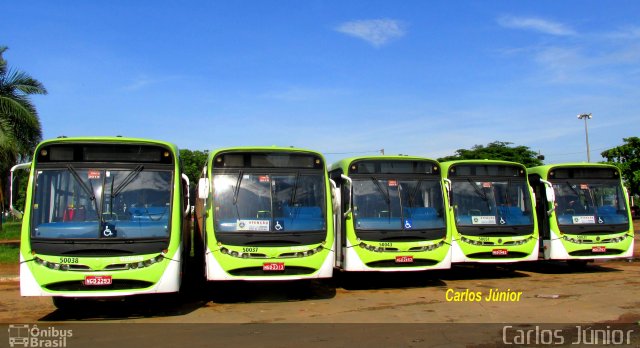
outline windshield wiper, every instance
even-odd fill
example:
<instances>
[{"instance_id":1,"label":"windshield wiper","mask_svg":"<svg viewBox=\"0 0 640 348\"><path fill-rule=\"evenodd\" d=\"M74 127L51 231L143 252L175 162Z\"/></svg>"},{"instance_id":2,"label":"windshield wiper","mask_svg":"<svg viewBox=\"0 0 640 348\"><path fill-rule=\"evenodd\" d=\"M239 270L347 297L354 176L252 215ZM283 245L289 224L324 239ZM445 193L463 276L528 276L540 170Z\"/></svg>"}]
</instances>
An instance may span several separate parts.
<instances>
[{"instance_id":1,"label":"windshield wiper","mask_svg":"<svg viewBox=\"0 0 640 348\"><path fill-rule=\"evenodd\" d=\"M289 205L293 207L294 205L295 204L297 191L299 178L300 174L299 172L300 171L296 172L296 176L292 192L292 194Z\"/></svg>"},{"instance_id":2,"label":"windshield wiper","mask_svg":"<svg viewBox=\"0 0 640 348\"><path fill-rule=\"evenodd\" d=\"M384 190L379 182L376 178L372 176L371 179L373 181L377 188L382 194L387 204L387 210L389 219L391 219L391 205L389 192Z\"/></svg>"},{"instance_id":3,"label":"windshield wiper","mask_svg":"<svg viewBox=\"0 0 640 348\"><path fill-rule=\"evenodd\" d=\"M102 219L102 212L100 212L100 208L98 206L98 201L96 200L96 196L93 189L93 185L90 180L88 185L91 185L91 189L86 185L76 170L69 164L67 168L73 177L80 185L89 198L89 200L93 202L93 207L96 208L96 212L98 215L98 222L100 222L100 227L104 221Z\"/></svg>"},{"instance_id":4,"label":"windshield wiper","mask_svg":"<svg viewBox=\"0 0 640 348\"><path fill-rule=\"evenodd\" d=\"M143 165L139 165L133 170L135 171L130 172L124 179L111 193L111 198L115 198L122 190L132 182L143 169L144 167Z\"/></svg>"},{"instance_id":5,"label":"windshield wiper","mask_svg":"<svg viewBox=\"0 0 640 348\"><path fill-rule=\"evenodd\" d=\"M423 181L421 180L419 180L416 186L411 192L409 196L409 207L412 208L414 207L415 197L418 191L421 186Z\"/></svg>"},{"instance_id":6,"label":"windshield wiper","mask_svg":"<svg viewBox=\"0 0 640 348\"><path fill-rule=\"evenodd\" d=\"M236 205L237 205L237 201L239 193L240 185L242 181L243 177L243 170L240 170L236 181L236 185L234 188L233 204Z\"/></svg>"},{"instance_id":7,"label":"windshield wiper","mask_svg":"<svg viewBox=\"0 0 640 348\"><path fill-rule=\"evenodd\" d=\"M101 216L93 189L93 187L91 187L91 189L84 183L79 175L75 169L71 165L67 165L67 167L69 171L77 182L89 197L90 199L93 203L99 218L100 222L102 222Z\"/></svg>"}]
</instances>

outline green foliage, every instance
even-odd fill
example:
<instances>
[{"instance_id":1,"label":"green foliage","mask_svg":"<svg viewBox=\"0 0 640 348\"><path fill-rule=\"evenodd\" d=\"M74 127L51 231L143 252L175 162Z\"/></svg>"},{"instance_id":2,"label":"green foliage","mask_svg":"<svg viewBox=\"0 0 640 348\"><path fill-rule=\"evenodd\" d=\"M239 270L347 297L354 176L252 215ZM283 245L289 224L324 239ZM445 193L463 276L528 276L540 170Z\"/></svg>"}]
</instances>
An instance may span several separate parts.
<instances>
[{"instance_id":1,"label":"green foliage","mask_svg":"<svg viewBox=\"0 0 640 348\"><path fill-rule=\"evenodd\" d=\"M4 245L0 244L0 264L15 264L19 262L19 245Z\"/></svg>"},{"instance_id":2,"label":"green foliage","mask_svg":"<svg viewBox=\"0 0 640 348\"><path fill-rule=\"evenodd\" d=\"M623 179L628 189L630 195L640 195L640 138L636 137L630 137L628 138L623 138L624 144L604 151L601 153L602 157L606 158L608 163L615 165L621 170Z\"/></svg>"},{"instance_id":3,"label":"green foliage","mask_svg":"<svg viewBox=\"0 0 640 348\"><path fill-rule=\"evenodd\" d=\"M185 149L180 149L180 155L184 172L188 177L190 181L192 189L193 187L194 189L201 175L202 170L205 165L208 155L208 151L191 150Z\"/></svg>"},{"instance_id":4,"label":"green foliage","mask_svg":"<svg viewBox=\"0 0 640 348\"><path fill-rule=\"evenodd\" d=\"M22 226L21 222L5 222L3 225L3 230L0 234L0 240L19 240L20 238L21 230L21 226Z\"/></svg>"},{"instance_id":5,"label":"green foliage","mask_svg":"<svg viewBox=\"0 0 640 348\"><path fill-rule=\"evenodd\" d=\"M6 192L10 168L15 164L21 161L28 161L35 147L42 137L41 125L35 108L28 96L35 94L47 94L46 90L41 83L24 72L8 68L7 62L3 56L8 47L0 46L0 207L3 212L7 201ZM3 226L0 222L0 232Z\"/></svg>"},{"instance_id":6,"label":"green foliage","mask_svg":"<svg viewBox=\"0 0 640 348\"><path fill-rule=\"evenodd\" d=\"M455 155L438 158L440 162L455 160L482 159L501 160L521 163L527 167L542 165L543 163L536 153L525 146L518 146L512 147L510 142L493 141L486 146L480 145L476 145L471 148L473 149L457 149Z\"/></svg>"}]
</instances>

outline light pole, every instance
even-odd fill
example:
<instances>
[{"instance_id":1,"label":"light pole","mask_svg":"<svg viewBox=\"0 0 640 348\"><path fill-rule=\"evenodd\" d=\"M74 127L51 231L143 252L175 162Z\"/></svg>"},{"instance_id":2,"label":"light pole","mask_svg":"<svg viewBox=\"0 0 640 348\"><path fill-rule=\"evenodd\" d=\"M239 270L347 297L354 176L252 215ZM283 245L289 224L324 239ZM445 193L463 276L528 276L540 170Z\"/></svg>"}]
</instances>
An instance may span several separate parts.
<instances>
[{"instance_id":1,"label":"light pole","mask_svg":"<svg viewBox=\"0 0 640 348\"><path fill-rule=\"evenodd\" d=\"M580 119L584 119L585 127L586 144L587 154L587 159L589 163L590 161L590 155L589 142L588 133L587 120L592 118L592 114L590 113L586 114L586 113L582 114L577 115L577 118Z\"/></svg>"}]
</instances>

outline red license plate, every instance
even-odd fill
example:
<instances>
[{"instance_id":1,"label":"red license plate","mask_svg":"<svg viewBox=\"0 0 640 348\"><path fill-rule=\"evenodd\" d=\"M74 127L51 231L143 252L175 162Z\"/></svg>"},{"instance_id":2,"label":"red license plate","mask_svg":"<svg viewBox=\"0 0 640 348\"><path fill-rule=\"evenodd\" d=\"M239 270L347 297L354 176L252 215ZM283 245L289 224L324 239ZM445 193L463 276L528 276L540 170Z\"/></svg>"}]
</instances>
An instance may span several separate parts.
<instances>
[{"instance_id":1,"label":"red license plate","mask_svg":"<svg viewBox=\"0 0 640 348\"><path fill-rule=\"evenodd\" d=\"M492 255L495 256L504 256L508 255L508 250L506 249L493 249L492 251Z\"/></svg>"},{"instance_id":2,"label":"red license plate","mask_svg":"<svg viewBox=\"0 0 640 348\"><path fill-rule=\"evenodd\" d=\"M606 246L593 246L592 248L592 252L595 253L606 253Z\"/></svg>"},{"instance_id":3,"label":"red license plate","mask_svg":"<svg viewBox=\"0 0 640 348\"><path fill-rule=\"evenodd\" d=\"M414 260L413 256L396 256L395 258L395 262L398 263L413 263L414 261Z\"/></svg>"},{"instance_id":4,"label":"red license plate","mask_svg":"<svg viewBox=\"0 0 640 348\"><path fill-rule=\"evenodd\" d=\"M110 276L85 276L84 283L85 286L102 286L111 285L112 283L112 277Z\"/></svg>"},{"instance_id":5,"label":"red license plate","mask_svg":"<svg viewBox=\"0 0 640 348\"><path fill-rule=\"evenodd\" d=\"M274 271L284 271L285 269L285 265L283 262L279 262L277 263L263 263L263 271L271 272Z\"/></svg>"}]
</instances>

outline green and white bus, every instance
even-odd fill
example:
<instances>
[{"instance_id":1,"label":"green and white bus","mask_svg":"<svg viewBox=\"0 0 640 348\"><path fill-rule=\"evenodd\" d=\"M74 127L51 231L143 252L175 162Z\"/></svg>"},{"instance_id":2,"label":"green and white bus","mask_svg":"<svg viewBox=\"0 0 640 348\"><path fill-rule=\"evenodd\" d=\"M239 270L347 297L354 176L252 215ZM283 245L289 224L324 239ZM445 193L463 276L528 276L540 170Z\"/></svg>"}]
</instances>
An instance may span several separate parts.
<instances>
[{"instance_id":1,"label":"green and white bus","mask_svg":"<svg viewBox=\"0 0 640 348\"><path fill-rule=\"evenodd\" d=\"M528 182L526 168L521 164L513 162L490 160L460 160L441 163L443 172L450 185L450 202L451 206L450 223L453 229L452 238L452 263L468 262L489 263L502 263L538 260L538 232L532 190Z\"/></svg>"},{"instance_id":2,"label":"green and white bus","mask_svg":"<svg viewBox=\"0 0 640 348\"><path fill-rule=\"evenodd\" d=\"M178 148L170 143L152 140L117 137L79 137L48 140L37 145L31 166L22 227L20 254L20 287L22 296L53 296L54 303L59 307L71 304L74 297L106 297L156 293L179 292L190 245L190 231L187 220L189 210L187 177L181 174Z\"/></svg>"},{"instance_id":3,"label":"green and white bus","mask_svg":"<svg viewBox=\"0 0 640 348\"><path fill-rule=\"evenodd\" d=\"M334 230L332 197L332 185L329 180L323 156L319 152L287 147L238 147L215 150L210 153L198 184L198 198L196 202L196 221L194 229L195 256L203 261L205 279L211 281L234 280L287 280L331 277L334 265Z\"/></svg>"},{"instance_id":4,"label":"green and white bus","mask_svg":"<svg viewBox=\"0 0 640 348\"><path fill-rule=\"evenodd\" d=\"M337 183L340 193L336 195L340 208L337 215L337 234L336 265L344 271L417 271L431 269L446 269L451 267L450 250L451 237L448 227L446 213L447 199L438 161L418 157L400 156L362 156L341 160L330 167L330 178Z\"/></svg>"},{"instance_id":5,"label":"green and white bus","mask_svg":"<svg viewBox=\"0 0 640 348\"><path fill-rule=\"evenodd\" d=\"M589 260L598 259L628 258L632 256L634 245L634 233L627 192L622 183L620 171L617 167L611 165L587 163L565 163L528 168L529 179L535 191L537 199L538 224L541 236L540 243L540 259L566 260L585 263Z\"/></svg>"}]
</instances>

